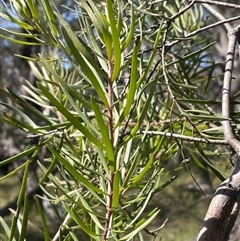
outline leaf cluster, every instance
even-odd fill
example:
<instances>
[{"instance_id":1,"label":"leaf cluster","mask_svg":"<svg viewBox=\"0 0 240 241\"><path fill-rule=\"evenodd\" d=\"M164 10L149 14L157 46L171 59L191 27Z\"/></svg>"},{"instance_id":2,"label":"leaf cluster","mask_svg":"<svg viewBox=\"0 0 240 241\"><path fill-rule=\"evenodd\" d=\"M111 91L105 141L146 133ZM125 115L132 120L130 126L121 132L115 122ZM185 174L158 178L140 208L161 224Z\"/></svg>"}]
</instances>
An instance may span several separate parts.
<instances>
[{"instance_id":1,"label":"leaf cluster","mask_svg":"<svg viewBox=\"0 0 240 241\"><path fill-rule=\"evenodd\" d=\"M53 206L60 203L64 210L63 222L59 232L60 240L78 240L74 231L81 229L93 240L132 240L135 236L143 240L142 234L148 225L160 212L158 207L145 211L152 198L175 180L176 176L173 171L167 180L164 164L180 150L185 158L185 148L191 150L191 157L200 166L195 153L200 153L206 165L220 178L224 178L207 157L217 152L207 151L206 144L194 143L190 141L186 147L184 140L157 135L152 135L150 131L161 131L214 140L223 139L221 123L222 118L218 113L220 103L218 99L212 98L209 83L214 80L214 63L207 63L207 51L214 43L199 37L185 38L187 34L201 27L204 13L199 5L183 13L170 25L168 19L182 9L181 1L176 1L172 6L165 1L154 4L138 1L105 1L103 5L91 0L77 1L74 11L79 22L80 31L75 32L54 5L54 1L11 0L11 11L5 2L3 8L2 17L16 24L29 33L25 34L4 29L1 35L8 41L23 45L33 44L57 49L57 55L40 53L27 59L37 81L35 86L26 80L25 90L28 94L21 97L9 89L0 91L18 106L1 103L6 108L0 120L23 130L27 138L37 140L37 144L27 146L24 151L1 162L1 166L15 162L21 157L28 157L25 162L0 180L9 178L23 169L24 173L15 214L10 228L2 221L6 235L1 234L2 240L14 240L15 230L19 230L20 240L24 240L28 221L29 200L25 193L29 166L33 162L38 161L39 172L35 179ZM42 197L37 197L36 202L42 221L45 240L49 240L49 229L46 223L46 217L40 203ZM42 161L37 159L38 153L45 147L48 152ZM54 188L54 192L46 187L50 183ZM42 111L35 108L32 103L41 107ZM170 44L178 39L178 45ZM66 231L67 235L63 238L61 233ZM23 39L32 38L31 42ZM52 174L57 169L57 175Z\"/></svg>"}]
</instances>

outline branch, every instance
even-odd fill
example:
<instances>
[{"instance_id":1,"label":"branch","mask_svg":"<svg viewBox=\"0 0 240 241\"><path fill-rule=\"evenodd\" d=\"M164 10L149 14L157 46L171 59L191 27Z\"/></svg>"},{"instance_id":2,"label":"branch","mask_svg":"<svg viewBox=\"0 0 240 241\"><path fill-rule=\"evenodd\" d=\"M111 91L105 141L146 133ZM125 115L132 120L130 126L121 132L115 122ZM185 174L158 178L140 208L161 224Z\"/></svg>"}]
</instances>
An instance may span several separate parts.
<instances>
[{"instance_id":1,"label":"branch","mask_svg":"<svg viewBox=\"0 0 240 241\"><path fill-rule=\"evenodd\" d=\"M159 131L138 131L137 134L157 135L169 137L171 137L188 141L197 142L199 142L211 144L217 144L226 145L228 144L226 140L212 139L208 139L197 137L187 136L174 133Z\"/></svg>"},{"instance_id":2,"label":"branch","mask_svg":"<svg viewBox=\"0 0 240 241\"><path fill-rule=\"evenodd\" d=\"M204 27L190 33L184 36L185 38L192 37L198 34L199 33L215 27L223 24L232 22L240 19L240 14L239 16L233 17L228 19L222 20ZM173 43L175 44L174 41Z\"/></svg>"},{"instance_id":3,"label":"branch","mask_svg":"<svg viewBox=\"0 0 240 241\"><path fill-rule=\"evenodd\" d=\"M224 136L226 141L236 152L238 156L235 168L233 172L229 178L223 182L217 190L209 206L206 216L204 220L203 226L200 231L198 236L197 241L227 241L232 228L234 225L237 216L239 212L239 208L238 207L240 199L240 142L236 138L232 130L230 120L223 120L222 123L224 132ZM222 114L223 118L230 118L230 92L232 77L233 66L236 42L238 40L240 33L240 24L238 27L230 29L228 34L229 38L227 54L225 71L223 83L222 102Z\"/></svg>"},{"instance_id":4,"label":"branch","mask_svg":"<svg viewBox=\"0 0 240 241\"><path fill-rule=\"evenodd\" d=\"M238 9L239 8L240 10L240 5L228 3L216 1L208 0L190 0L189 2L201 3L205 3L210 5L214 5L221 6L225 7Z\"/></svg>"},{"instance_id":5,"label":"branch","mask_svg":"<svg viewBox=\"0 0 240 241\"><path fill-rule=\"evenodd\" d=\"M231 231L233 228L238 216L239 210L239 203L237 202L235 202L233 209L229 218L227 222L223 236L223 241L228 240L229 240L229 238Z\"/></svg>"},{"instance_id":6,"label":"branch","mask_svg":"<svg viewBox=\"0 0 240 241\"><path fill-rule=\"evenodd\" d=\"M240 33L240 28L238 25L238 28L232 29L230 30L228 34L229 38L227 54L225 70L224 78L223 82L222 103L222 114L223 118L227 118L230 120L226 120L222 121L223 128L225 139L238 155L239 157L240 153L240 143L236 138L232 130L230 118L230 95L232 76L233 67L235 51L236 42Z\"/></svg>"},{"instance_id":7,"label":"branch","mask_svg":"<svg viewBox=\"0 0 240 241\"><path fill-rule=\"evenodd\" d=\"M210 5L206 4L202 4L208 11L218 19L222 21L225 21L226 19L226 18L212 7ZM227 31L230 31L232 28L230 23L228 22L226 23L224 23L224 25Z\"/></svg>"}]
</instances>

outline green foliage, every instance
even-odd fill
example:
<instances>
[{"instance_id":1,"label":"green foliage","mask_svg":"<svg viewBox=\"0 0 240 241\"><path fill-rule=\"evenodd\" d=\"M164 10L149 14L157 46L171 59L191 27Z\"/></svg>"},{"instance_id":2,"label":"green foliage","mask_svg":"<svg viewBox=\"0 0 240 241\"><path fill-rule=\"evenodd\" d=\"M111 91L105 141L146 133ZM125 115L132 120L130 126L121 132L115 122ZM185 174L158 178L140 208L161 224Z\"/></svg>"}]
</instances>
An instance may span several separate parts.
<instances>
[{"instance_id":1,"label":"green foliage","mask_svg":"<svg viewBox=\"0 0 240 241\"><path fill-rule=\"evenodd\" d=\"M8 178L23 169L25 173L23 179L18 201L16 214L13 219L11 228L1 219L6 235L1 234L2 239L15 240L18 221L21 225L19 240L23 240L28 222L28 199L25 192L28 168L36 159L37 154L44 146L47 150L47 156L38 162L40 169L37 179L38 183L53 205L61 204L65 211L65 220L59 231L68 233L59 240L77 240L75 231L81 229L93 240L132 240L136 237L143 241L142 232L151 221L162 212L156 207L146 214L146 208L154 196L173 182L177 176L174 170L167 181L161 180L166 174L164 164L173 157L179 149L183 149L183 141L158 135L152 135L152 131L164 131L192 137L200 137L210 139L221 139L223 135L219 123L222 119L215 111L211 111L206 105L220 107L219 101L204 102L208 93L208 84L213 75L213 65L205 64L206 51L213 44L200 37L185 38L186 34L201 27L203 16L202 7L195 7L180 15L169 28L166 19L181 9L180 1L173 5L160 2L152 7L143 2L107 1L103 6L91 0L77 2L76 11L81 29L78 33L74 32L60 13L54 6L54 1L42 0L37 2L33 0L19 1L11 1L15 14L8 10L5 5L1 16L27 30L29 34L21 34L3 29L1 36L7 40L20 44L31 44L22 37L32 38L32 45L52 46L58 50L59 56L52 57L51 53L32 56L30 66L37 80L37 87L26 81L25 89L28 96L18 96L10 90L0 92L17 104L17 108L1 102L7 109L0 118L4 122L22 129L29 138L38 138L38 143L33 146L28 145L23 152L2 162L1 166L13 162L26 155L27 161L2 179ZM209 161L203 149L204 144L189 145L193 152L201 148L205 163L219 178L223 178L220 172ZM45 240L49 240L49 232L44 212L40 204L40 199L36 198L37 207L42 219ZM172 46L166 53L162 54L163 47L175 40L179 40L178 44ZM45 188L49 182L54 186L54 193ZM31 102L41 106L43 113L32 106ZM54 169L59 170L57 175L51 174ZM65 67L64 62L68 63L70 67Z\"/></svg>"}]
</instances>

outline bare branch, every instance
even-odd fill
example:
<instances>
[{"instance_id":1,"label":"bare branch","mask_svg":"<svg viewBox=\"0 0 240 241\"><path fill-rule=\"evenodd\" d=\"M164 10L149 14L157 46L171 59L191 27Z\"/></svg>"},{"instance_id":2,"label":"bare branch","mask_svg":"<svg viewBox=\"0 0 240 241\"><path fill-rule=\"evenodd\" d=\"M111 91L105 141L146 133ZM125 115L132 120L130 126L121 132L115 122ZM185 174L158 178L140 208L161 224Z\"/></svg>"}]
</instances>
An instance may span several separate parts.
<instances>
[{"instance_id":1,"label":"bare branch","mask_svg":"<svg viewBox=\"0 0 240 241\"><path fill-rule=\"evenodd\" d=\"M206 0L190 0L189 2L201 3L205 3L211 5L223 6L224 7L233 8L237 9L240 8L240 5L234 4L223 2L218 1Z\"/></svg>"},{"instance_id":2,"label":"bare branch","mask_svg":"<svg viewBox=\"0 0 240 241\"><path fill-rule=\"evenodd\" d=\"M212 7L210 5L206 4L202 4L210 13L218 19L222 21L225 21L226 19L226 18ZM224 23L224 25L227 31L230 31L232 29L231 25L227 22L228 23Z\"/></svg>"},{"instance_id":3,"label":"bare branch","mask_svg":"<svg viewBox=\"0 0 240 241\"><path fill-rule=\"evenodd\" d=\"M218 26L223 24L232 22L240 19L240 15L238 16L227 19L219 21L213 24L211 24L202 28L201 28L186 35L183 37L189 38L187 37L192 37L198 34L199 33L207 30ZM174 44L176 44L175 42Z\"/></svg>"},{"instance_id":4,"label":"bare branch","mask_svg":"<svg viewBox=\"0 0 240 241\"><path fill-rule=\"evenodd\" d=\"M223 83L222 104L222 114L223 118L224 118L230 119L230 93L232 77L233 65L235 52L235 48L238 35L239 37L240 28L234 28L236 29L231 29L231 30L228 35L229 37L228 47L227 54L225 70L224 78ZM231 124L231 120L224 120L222 122L224 133L225 138L228 142L230 146L234 149L238 156L240 155L240 143L236 138L232 130Z\"/></svg>"},{"instance_id":5,"label":"bare branch","mask_svg":"<svg viewBox=\"0 0 240 241\"><path fill-rule=\"evenodd\" d=\"M187 136L174 133L158 131L140 131L136 133L139 134L156 135L171 137L188 141L197 142L212 144L217 144L226 145L228 144L226 140L212 139L208 139L197 137Z\"/></svg>"},{"instance_id":6,"label":"bare branch","mask_svg":"<svg viewBox=\"0 0 240 241\"><path fill-rule=\"evenodd\" d=\"M189 4L185 7L170 18L168 19L171 21L172 21L177 18L185 12L190 8L191 8L191 7L194 3L194 1L191 1L193 2L189 2L191 3Z\"/></svg>"}]
</instances>

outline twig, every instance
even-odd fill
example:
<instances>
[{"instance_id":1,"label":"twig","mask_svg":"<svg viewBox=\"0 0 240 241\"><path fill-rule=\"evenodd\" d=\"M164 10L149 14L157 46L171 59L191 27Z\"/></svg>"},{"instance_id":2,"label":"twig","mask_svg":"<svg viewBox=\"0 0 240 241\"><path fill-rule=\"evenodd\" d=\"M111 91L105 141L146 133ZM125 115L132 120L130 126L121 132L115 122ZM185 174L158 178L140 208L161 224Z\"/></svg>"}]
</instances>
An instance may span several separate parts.
<instances>
[{"instance_id":1,"label":"twig","mask_svg":"<svg viewBox=\"0 0 240 241\"><path fill-rule=\"evenodd\" d=\"M190 0L189 2L201 3L205 3L207 4L221 6L230 8L234 8L236 9L240 8L240 5L234 4L223 2L218 1L206 0Z\"/></svg>"},{"instance_id":2,"label":"twig","mask_svg":"<svg viewBox=\"0 0 240 241\"><path fill-rule=\"evenodd\" d=\"M155 229L150 231L150 233L154 233L159 231L160 230L165 227L166 223L170 220L168 219L166 219L161 226Z\"/></svg>"},{"instance_id":3,"label":"twig","mask_svg":"<svg viewBox=\"0 0 240 241\"><path fill-rule=\"evenodd\" d=\"M240 19L240 16L235 16L237 17L230 18L225 20L219 21L213 24L211 24L209 25L196 30L190 33L185 35L184 38L186 38L186 40L188 40L187 38L193 37L194 36L209 29L219 26L225 23L229 23ZM169 49L170 49L175 45L181 42L183 40L176 40L170 43L165 44L165 47Z\"/></svg>"},{"instance_id":4,"label":"twig","mask_svg":"<svg viewBox=\"0 0 240 241\"><path fill-rule=\"evenodd\" d=\"M168 51L168 46L165 44L167 40L167 34L171 23L169 20L167 23L166 30L164 32L163 39L162 56L161 54L162 66L163 76L165 80L166 85L169 93L173 101L173 103L175 103L177 107L181 114L183 111L176 98L171 88L167 73L166 69L165 56L165 51ZM199 131L192 122L189 117L186 117L186 118L197 133L201 136L201 133Z\"/></svg>"},{"instance_id":5,"label":"twig","mask_svg":"<svg viewBox=\"0 0 240 241\"><path fill-rule=\"evenodd\" d=\"M193 1L191 2L185 7L170 18L169 17L169 21L173 21L174 20L184 13L185 12L190 8L192 7L192 5L196 2Z\"/></svg>"},{"instance_id":6,"label":"twig","mask_svg":"<svg viewBox=\"0 0 240 241\"><path fill-rule=\"evenodd\" d=\"M53 239L52 240L52 241L56 241L60 239L61 231L62 228L66 226L71 218L70 214L68 213L65 218L63 222L57 231Z\"/></svg>"},{"instance_id":7,"label":"twig","mask_svg":"<svg viewBox=\"0 0 240 241\"><path fill-rule=\"evenodd\" d=\"M217 144L226 145L228 144L226 140L215 139L211 139L198 137L187 136L179 134L167 132L159 131L138 131L137 134L157 135L169 137L171 137L188 141L197 142L212 144Z\"/></svg>"},{"instance_id":8,"label":"twig","mask_svg":"<svg viewBox=\"0 0 240 241\"><path fill-rule=\"evenodd\" d=\"M218 26L223 24L232 22L240 19L240 15L238 16L227 19L219 21L213 24L211 24L202 28L201 28L186 35L183 37L189 38L187 37L192 37L198 34L199 33L207 30Z\"/></svg>"},{"instance_id":9,"label":"twig","mask_svg":"<svg viewBox=\"0 0 240 241\"><path fill-rule=\"evenodd\" d=\"M223 15L216 11L216 9L215 9L209 5L204 3L205 4L202 4L210 13L218 19L222 21L225 21L226 19ZM230 31L232 28L229 22L225 23L224 25L227 31Z\"/></svg>"}]
</instances>

